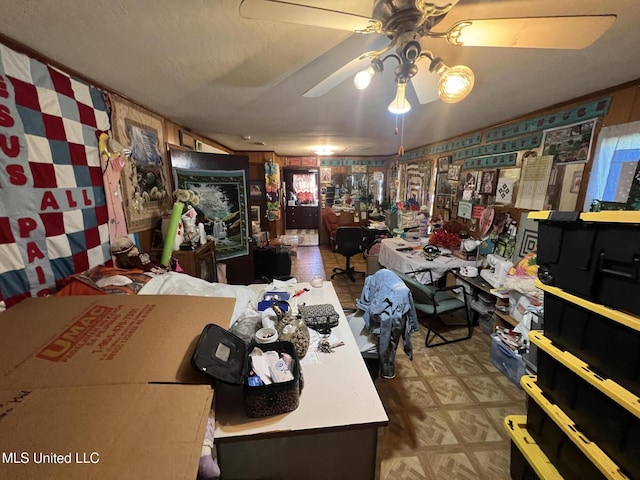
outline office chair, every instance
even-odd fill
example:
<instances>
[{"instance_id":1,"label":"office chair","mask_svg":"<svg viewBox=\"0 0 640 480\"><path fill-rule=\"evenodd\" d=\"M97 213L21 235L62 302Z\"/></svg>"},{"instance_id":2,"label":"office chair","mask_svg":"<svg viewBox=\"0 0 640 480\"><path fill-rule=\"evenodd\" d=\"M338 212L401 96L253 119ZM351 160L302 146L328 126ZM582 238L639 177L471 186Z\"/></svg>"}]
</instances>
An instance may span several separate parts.
<instances>
[{"instance_id":1,"label":"office chair","mask_svg":"<svg viewBox=\"0 0 640 480\"><path fill-rule=\"evenodd\" d=\"M365 277L367 272L357 271L351 266L350 261L351 257L359 253L363 253L362 240L362 232L360 226L347 227L339 227L336 231L334 251L341 254L346 257L346 263L345 268L341 268L337 267L333 269L335 273L331 276L331 280L338 275L344 274L353 281L355 281L354 274L361 274Z\"/></svg>"},{"instance_id":2,"label":"office chair","mask_svg":"<svg viewBox=\"0 0 640 480\"><path fill-rule=\"evenodd\" d=\"M437 287L433 285L425 285L409 274L395 271L411 291L416 311L423 313L429 317L426 322L427 334L425 342L425 347L429 348L453 343L471 338L473 331L472 322L470 318L466 291L462 285L456 285L445 287ZM461 337L446 338L441 331L435 330L438 325L437 319L449 330L459 327L466 327L466 333ZM462 288L463 299L461 300L453 296L450 292ZM450 317L458 316L463 312L463 319L455 319ZM438 338L441 340L436 343L432 342Z\"/></svg>"}]
</instances>

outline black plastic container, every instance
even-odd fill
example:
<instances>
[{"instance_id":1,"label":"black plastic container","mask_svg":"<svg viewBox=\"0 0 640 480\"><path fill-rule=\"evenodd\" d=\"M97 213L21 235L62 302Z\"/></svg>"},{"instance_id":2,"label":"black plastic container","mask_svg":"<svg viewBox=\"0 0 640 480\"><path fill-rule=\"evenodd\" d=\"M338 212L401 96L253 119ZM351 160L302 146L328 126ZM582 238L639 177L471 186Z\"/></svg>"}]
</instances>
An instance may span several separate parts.
<instances>
[{"instance_id":1,"label":"black plastic container","mask_svg":"<svg viewBox=\"0 0 640 480\"><path fill-rule=\"evenodd\" d=\"M538 220L538 246L537 250L538 276L542 283L558 287L566 291L600 304L625 311L640 316L640 232L640 212L628 212L604 212L580 214L576 212L539 212L532 217Z\"/></svg>"},{"instance_id":2,"label":"black plastic container","mask_svg":"<svg viewBox=\"0 0 640 480\"><path fill-rule=\"evenodd\" d=\"M537 444L566 480L594 480L607 478L591 461L562 431L558 426L544 411L539 405L530 398L527 398L527 430Z\"/></svg>"},{"instance_id":3,"label":"black plastic container","mask_svg":"<svg viewBox=\"0 0 640 480\"><path fill-rule=\"evenodd\" d=\"M511 444L510 455L510 475L512 480L539 480L540 478L536 473L532 466L528 462L522 453L512 440Z\"/></svg>"},{"instance_id":4,"label":"black plastic container","mask_svg":"<svg viewBox=\"0 0 640 480\"><path fill-rule=\"evenodd\" d=\"M510 468L510 475L513 480L535 480L539 479L550 480L563 480L557 469L541 449L535 442L528 431L526 425L527 420L525 415L511 415L504 418L504 426L511 439Z\"/></svg>"},{"instance_id":5,"label":"black plastic container","mask_svg":"<svg viewBox=\"0 0 640 480\"><path fill-rule=\"evenodd\" d=\"M640 478L640 399L614 382L604 379L593 372L587 366L574 357L557 349L543 336L534 331L529 338L538 345L538 369L537 384L550 402L558 406L575 424L576 428L599 447L629 478Z\"/></svg>"},{"instance_id":6,"label":"black plastic container","mask_svg":"<svg viewBox=\"0 0 640 480\"><path fill-rule=\"evenodd\" d=\"M542 286L545 291L544 297L545 321L544 335L559 349L568 351L589 365L592 370L603 377L608 378L618 383L635 395L640 395L640 320L607 308L581 300L558 289Z\"/></svg>"}]
</instances>

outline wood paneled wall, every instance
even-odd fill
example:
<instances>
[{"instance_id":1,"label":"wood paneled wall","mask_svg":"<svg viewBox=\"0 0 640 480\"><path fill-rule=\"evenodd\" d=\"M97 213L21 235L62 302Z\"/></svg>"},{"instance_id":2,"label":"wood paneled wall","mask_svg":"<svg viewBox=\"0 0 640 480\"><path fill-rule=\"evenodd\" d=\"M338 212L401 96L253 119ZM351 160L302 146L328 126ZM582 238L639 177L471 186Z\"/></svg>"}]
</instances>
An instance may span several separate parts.
<instances>
[{"instance_id":1,"label":"wood paneled wall","mask_svg":"<svg viewBox=\"0 0 640 480\"><path fill-rule=\"evenodd\" d=\"M601 128L605 126L617 125L640 120L640 80L637 81L604 90L585 96L581 97L518 117L503 123L490 126L458 136L445 139L438 143L446 142L470 136L488 130L552 113L564 110L601 98L611 96L610 108L606 115L597 119L592 146L591 156L593 157L597 142L597 138ZM580 210L583 205L590 174L592 164L590 160L585 166L580 189L576 203L576 209ZM521 213L527 212L511 206L500 207L501 211L509 212L514 219L519 220ZM428 144L412 150L424 149L426 151L433 144ZM441 211L434 209L434 215L442 215ZM434 157L448 155L448 151ZM416 160L407 160L406 163L414 163Z\"/></svg>"}]
</instances>

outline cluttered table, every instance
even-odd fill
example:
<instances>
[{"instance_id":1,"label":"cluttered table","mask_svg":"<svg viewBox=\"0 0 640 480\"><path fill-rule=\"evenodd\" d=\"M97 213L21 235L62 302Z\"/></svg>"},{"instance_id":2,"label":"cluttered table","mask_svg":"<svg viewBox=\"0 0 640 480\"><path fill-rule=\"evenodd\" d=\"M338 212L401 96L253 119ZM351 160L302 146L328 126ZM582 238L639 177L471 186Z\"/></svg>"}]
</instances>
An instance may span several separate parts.
<instances>
[{"instance_id":1,"label":"cluttered table","mask_svg":"<svg viewBox=\"0 0 640 480\"><path fill-rule=\"evenodd\" d=\"M444 276L447 271L465 266L476 266L476 261L470 261L461 259L449 254L439 256L433 260L427 260L423 252L419 241L413 241L395 237L382 240L378 258L378 262L384 267L405 273L426 269L430 270L434 283ZM416 278L423 283L429 283L431 279L428 272L416 274Z\"/></svg>"},{"instance_id":2,"label":"cluttered table","mask_svg":"<svg viewBox=\"0 0 640 480\"><path fill-rule=\"evenodd\" d=\"M304 384L298 408L290 413L260 418L248 418L244 413L242 398L238 389L215 390L215 440L221 472L229 472L230 478L332 479L374 478L377 462L376 456L378 427L388 424L388 418L349 326L331 282L324 282L321 287L313 287L307 283L296 283L296 290L310 289L296 298L297 304L332 304L340 316L338 326L332 329L332 336L345 343L331 353L319 353L311 347L301 362Z\"/></svg>"}]
</instances>

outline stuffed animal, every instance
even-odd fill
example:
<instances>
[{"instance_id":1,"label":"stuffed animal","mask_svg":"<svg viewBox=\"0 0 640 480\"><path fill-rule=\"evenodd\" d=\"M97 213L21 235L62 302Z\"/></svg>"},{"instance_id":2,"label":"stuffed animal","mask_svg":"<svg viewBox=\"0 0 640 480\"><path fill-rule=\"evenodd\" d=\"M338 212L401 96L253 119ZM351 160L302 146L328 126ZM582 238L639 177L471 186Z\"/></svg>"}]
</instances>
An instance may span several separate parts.
<instances>
[{"instance_id":1,"label":"stuffed animal","mask_svg":"<svg viewBox=\"0 0 640 480\"><path fill-rule=\"evenodd\" d=\"M153 261L147 253L140 253L132 240L128 237L119 237L111 244L111 252L114 257L116 266L123 269L137 269L158 274L164 273L168 270L161 265Z\"/></svg>"}]
</instances>

